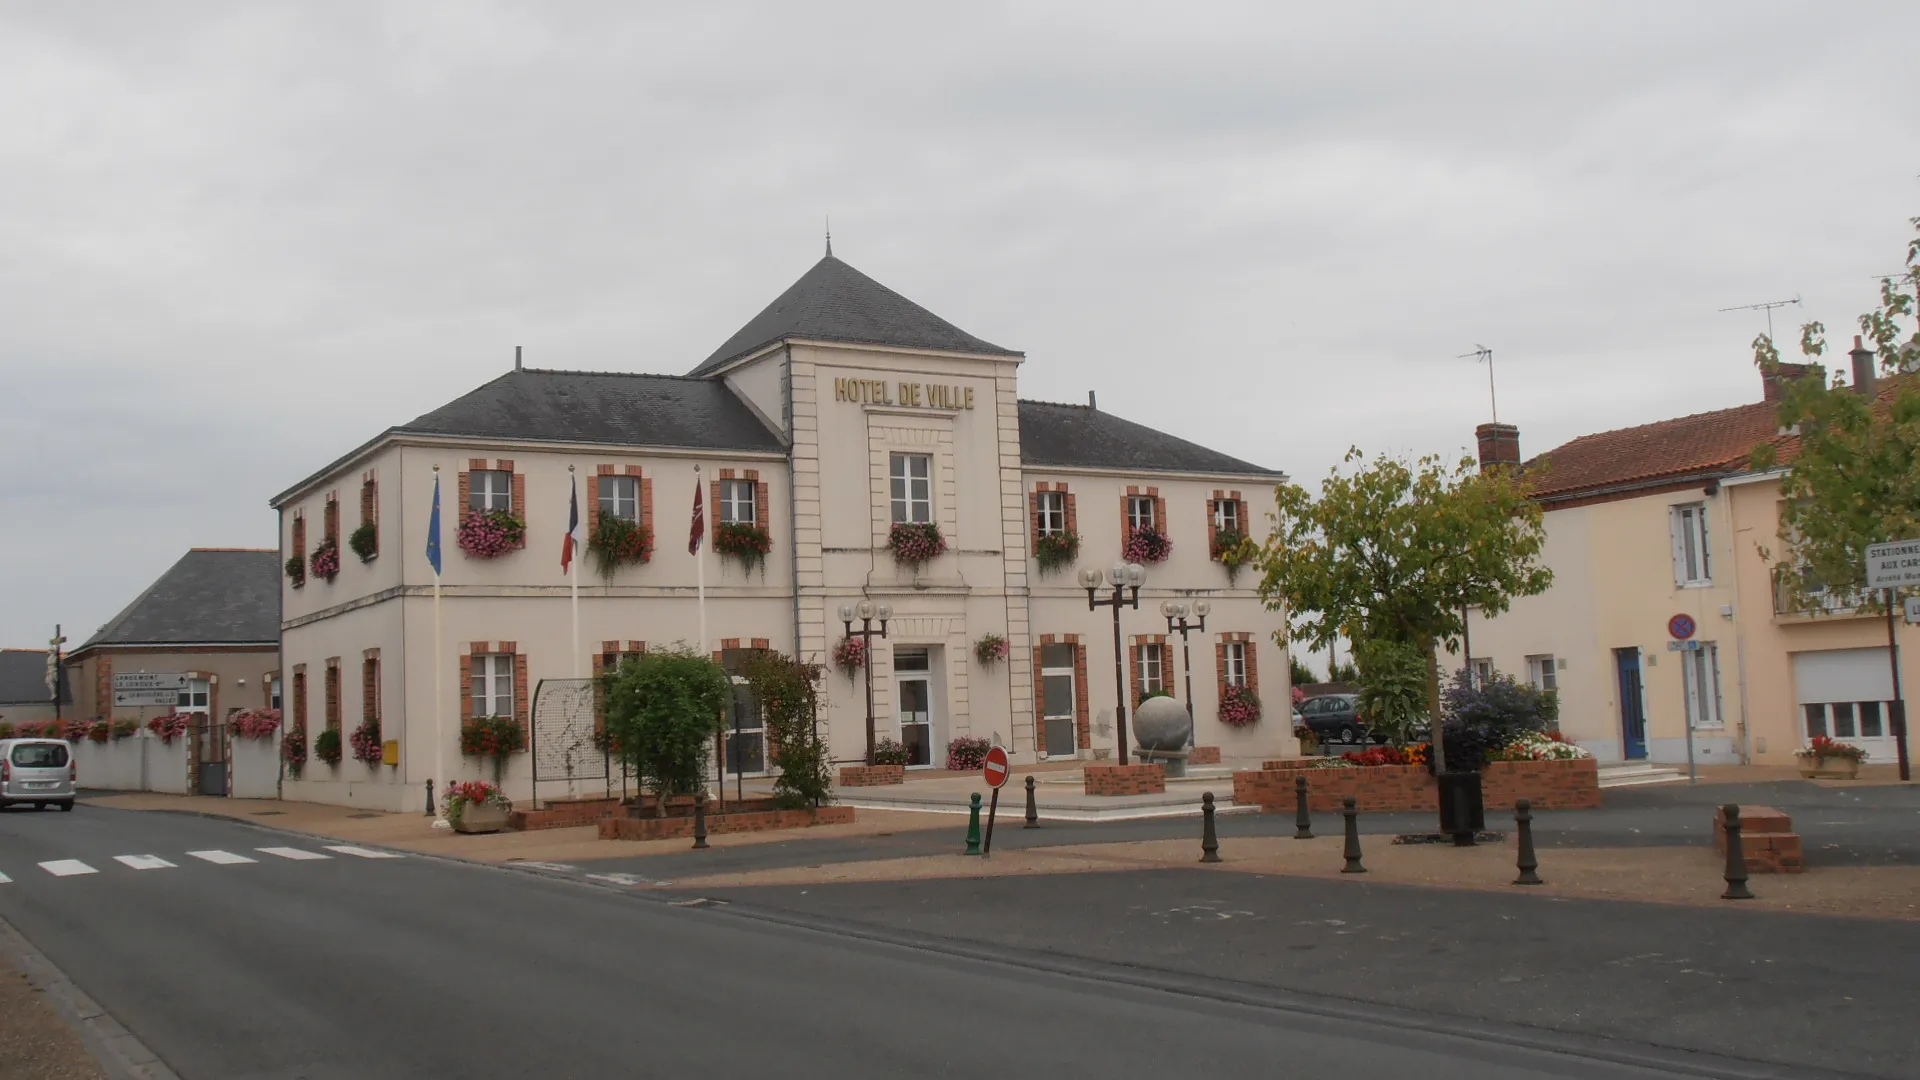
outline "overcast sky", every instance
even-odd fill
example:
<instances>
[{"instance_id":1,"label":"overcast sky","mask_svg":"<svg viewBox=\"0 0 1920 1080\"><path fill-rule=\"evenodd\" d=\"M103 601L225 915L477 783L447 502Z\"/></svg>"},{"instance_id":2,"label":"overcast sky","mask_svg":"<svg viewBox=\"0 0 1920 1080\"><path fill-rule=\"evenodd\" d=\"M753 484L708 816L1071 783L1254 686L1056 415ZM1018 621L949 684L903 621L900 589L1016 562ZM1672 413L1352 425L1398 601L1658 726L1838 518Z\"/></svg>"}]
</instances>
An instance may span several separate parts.
<instances>
[{"instance_id":1,"label":"overcast sky","mask_svg":"<svg viewBox=\"0 0 1920 1080\"><path fill-rule=\"evenodd\" d=\"M0 6L0 456L0 646L41 646L60 621L77 646L191 546L273 546L270 496L358 443L497 376L524 344L530 366L684 373L818 259L828 213L837 255L972 333L1026 353L1024 396L1084 401L1315 482L1347 450L1459 453L1489 413L1485 368L1456 354L1494 347L1501 419L1517 424L1528 455L1580 434L1758 400L1749 344L1764 316L1716 309L1802 296L1778 324L1816 316L1845 334L1877 294L1872 275L1898 269L1920 200L1920 4L1881 4L1089 4L609 3L63 3Z\"/></svg>"}]
</instances>

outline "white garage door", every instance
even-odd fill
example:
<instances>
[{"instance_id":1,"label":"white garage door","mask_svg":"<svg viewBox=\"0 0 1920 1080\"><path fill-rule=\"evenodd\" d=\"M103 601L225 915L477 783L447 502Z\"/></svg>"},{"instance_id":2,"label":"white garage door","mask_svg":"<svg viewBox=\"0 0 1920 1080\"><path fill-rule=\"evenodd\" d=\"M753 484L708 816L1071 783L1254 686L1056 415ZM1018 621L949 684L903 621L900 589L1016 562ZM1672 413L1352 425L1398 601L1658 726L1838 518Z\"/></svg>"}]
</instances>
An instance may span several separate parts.
<instances>
[{"instance_id":1,"label":"white garage door","mask_svg":"<svg viewBox=\"0 0 1920 1080\"><path fill-rule=\"evenodd\" d=\"M1802 741L1823 734L1867 749L1869 761L1894 761L1896 752L1889 721L1889 705L1892 698L1892 679L1887 650L1869 648L1796 653L1793 657L1797 699L1802 716Z\"/></svg>"}]
</instances>

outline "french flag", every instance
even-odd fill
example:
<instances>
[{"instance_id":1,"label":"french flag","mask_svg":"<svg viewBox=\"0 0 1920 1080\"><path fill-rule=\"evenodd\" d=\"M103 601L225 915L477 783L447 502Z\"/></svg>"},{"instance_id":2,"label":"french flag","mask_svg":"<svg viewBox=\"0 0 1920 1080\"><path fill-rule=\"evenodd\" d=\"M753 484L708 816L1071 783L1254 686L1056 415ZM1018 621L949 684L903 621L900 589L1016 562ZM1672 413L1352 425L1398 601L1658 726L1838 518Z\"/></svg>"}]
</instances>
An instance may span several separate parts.
<instances>
[{"instance_id":1,"label":"french flag","mask_svg":"<svg viewBox=\"0 0 1920 1080\"><path fill-rule=\"evenodd\" d=\"M561 559L563 574L569 573L576 549L580 520L577 493L577 478L573 478L570 499L569 524L563 540Z\"/></svg>"}]
</instances>

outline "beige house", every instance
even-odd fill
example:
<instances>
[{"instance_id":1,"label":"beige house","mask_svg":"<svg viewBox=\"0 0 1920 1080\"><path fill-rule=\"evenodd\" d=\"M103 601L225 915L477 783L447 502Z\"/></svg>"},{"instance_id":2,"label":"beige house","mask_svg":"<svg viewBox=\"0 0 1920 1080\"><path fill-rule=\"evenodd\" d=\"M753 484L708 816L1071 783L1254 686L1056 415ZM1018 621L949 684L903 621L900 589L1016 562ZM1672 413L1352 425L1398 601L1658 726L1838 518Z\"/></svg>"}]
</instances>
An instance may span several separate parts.
<instances>
[{"instance_id":1,"label":"beige house","mask_svg":"<svg viewBox=\"0 0 1920 1080\"><path fill-rule=\"evenodd\" d=\"M1186 654L1158 610L1164 600L1211 602L1205 631L1191 639L1196 756L1259 759L1290 749L1285 658L1270 642L1283 621L1257 600L1251 571L1233 581L1209 543L1222 526L1265 535L1251 513L1282 475L1087 406L1021 401L1016 386L1023 355L969 335L829 254L686 376L515 369L432 412L386 431L275 497L284 549L304 573L282 578L290 726L308 734L377 726L386 762L310 763L288 797L418 808L425 779L487 776L485 762L460 756L457 730L469 718L510 715L531 728L532 752L513 756L505 777L510 796L556 795L603 785L601 756L583 751L596 722L580 684L630 652L685 642L736 666L748 650L767 647L826 664L845 635L840 609L865 601L892 609L871 661L875 735L904 743L916 767L939 768L954 737L997 738L1021 761L1112 755L1117 737L1111 612L1091 611L1075 572L1113 564L1137 532L1171 541L1123 622L1126 696L1166 689L1185 699ZM832 672L821 726L837 761L863 760L867 745L866 672ZM577 490L582 542L604 526L650 540L648 558L600 572L589 556L562 573L562 543ZM769 765L751 703L741 702L722 763L729 775L764 775ZM1272 703L1264 720L1240 729L1218 722L1217 701L1226 683L1246 683ZM895 560L888 543L898 523L936 526L946 550L917 566ZM526 526L505 548L460 527L484 514L510 514ZM1032 554L1042 536L1077 536L1077 558L1044 574ZM441 513L438 644L428 530L437 482ZM697 557L687 551L696 487L709 531ZM759 559L716 550L720 532L766 547ZM1006 658L982 664L976 652L989 634L1006 640ZM336 575L315 573L313 557L321 546L339 554Z\"/></svg>"},{"instance_id":2,"label":"beige house","mask_svg":"<svg viewBox=\"0 0 1920 1080\"><path fill-rule=\"evenodd\" d=\"M1547 594L1517 600L1504 616L1470 619L1470 650L1478 670L1498 669L1559 693L1562 730L1605 761L1686 762L1691 731L1694 760L1702 764L1734 762L1786 765L1812 735L1826 734L1868 749L1870 763L1896 760L1889 711L1894 694L1886 618L1830 605L1816 611L1791 611L1775 585L1783 548L1780 538L1782 470L1755 471L1750 462L1757 446L1773 445L1782 464L1791 462L1798 443L1778 426L1777 384L1764 379L1761 402L1576 439L1528 462L1545 515L1546 560L1556 579ZM1518 463L1518 432L1509 425L1483 425L1479 430L1482 463ZM1920 675L1913 627L1897 623L1903 689ZM1855 342L1854 384L1876 392L1872 355ZM1788 377L1808 373L1788 364Z\"/></svg>"}]
</instances>

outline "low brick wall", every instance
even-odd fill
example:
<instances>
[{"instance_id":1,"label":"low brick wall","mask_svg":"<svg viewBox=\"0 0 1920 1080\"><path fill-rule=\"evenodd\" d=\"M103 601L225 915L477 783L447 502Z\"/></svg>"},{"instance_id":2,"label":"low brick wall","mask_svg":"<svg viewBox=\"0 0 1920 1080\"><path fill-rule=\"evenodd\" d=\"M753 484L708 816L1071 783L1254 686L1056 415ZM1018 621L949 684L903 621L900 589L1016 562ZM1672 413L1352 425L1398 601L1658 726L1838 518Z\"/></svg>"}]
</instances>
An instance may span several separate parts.
<instances>
[{"instance_id":1,"label":"low brick wall","mask_svg":"<svg viewBox=\"0 0 1920 1080\"><path fill-rule=\"evenodd\" d=\"M1187 760L1189 765L1217 765L1222 763L1222 752L1219 746L1194 746L1191 751Z\"/></svg>"},{"instance_id":2,"label":"low brick wall","mask_svg":"<svg viewBox=\"0 0 1920 1080\"><path fill-rule=\"evenodd\" d=\"M814 810L773 810L707 815L708 834L767 831L835 824L852 824L855 820L855 809L845 806L827 806ZM603 840L631 840L639 841L693 837L695 821L692 817L610 817L599 820L599 837Z\"/></svg>"},{"instance_id":3,"label":"low brick wall","mask_svg":"<svg viewBox=\"0 0 1920 1080\"><path fill-rule=\"evenodd\" d=\"M1740 815L1742 834L1742 851L1748 873L1801 873L1805 870L1802 838L1793 831L1790 816L1772 807L1742 805ZM1724 817L1716 806L1712 812L1715 851L1724 855L1726 848Z\"/></svg>"},{"instance_id":4,"label":"low brick wall","mask_svg":"<svg viewBox=\"0 0 1920 1080\"><path fill-rule=\"evenodd\" d=\"M1234 773L1234 800L1239 805L1259 805L1266 812L1292 812L1295 807L1295 777L1304 774L1309 782L1309 809L1322 812L1339 811L1348 795L1356 799L1356 809L1365 812L1438 811L1437 783L1422 765L1308 769L1306 760L1268 761L1262 770ZM1491 817L1511 809L1515 800L1526 797L1539 810L1593 809L1602 805L1597 779L1597 762L1593 758L1563 761L1490 762L1482 774L1483 801Z\"/></svg>"},{"instance_id":5,"label":"low brick wall","mask_svg":"<svg viewBox=\"0 0 1920 1080\"><path fill-rule=\"evenodd\" d=\"M900 784L904 782L905 766L895 765L858 765L841 767L838 776L838 787L867 787Z\"/></svg>"},{"instance_id":6,"label":"low brick wall","mask_svg":"<svg viewBox=\"0 0 1920 1080\"><path fill-rule=\"evenodd\" d=\"M1091 796L1120 796L1165 793L1165 768L1158 764L1134 765L1088 765L1083 769L1085 794Z\"/></svg>"},{"instance_id":7,"label":"low brick wall","mask_svg":"<svg viewBox=\"0 0 1920 1080\"><path fill-rule=\"evenodd\" d=\"M620 799L616 798L584 799L556 803L540 809L528 810L517 809L510 812L507 827L511 830L534 831L590 825L602 818L620 812Z\"/></svg>"}]
</instances>

